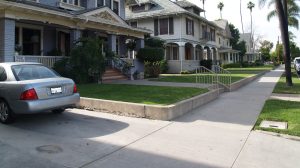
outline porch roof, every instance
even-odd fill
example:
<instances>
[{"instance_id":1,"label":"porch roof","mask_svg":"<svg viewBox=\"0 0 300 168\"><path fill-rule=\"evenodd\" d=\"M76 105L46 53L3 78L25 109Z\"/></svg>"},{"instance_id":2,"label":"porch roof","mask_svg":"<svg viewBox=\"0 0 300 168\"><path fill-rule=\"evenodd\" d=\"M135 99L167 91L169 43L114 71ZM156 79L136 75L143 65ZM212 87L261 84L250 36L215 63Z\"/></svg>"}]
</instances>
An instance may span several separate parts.
<instances>
[{"instance_id":1,"label":"porch roof","mask_svg":"<svg viewBox=\"0 0 300 168\"><path fill-rule=\"evenodd\" d=\"M65 26L76 29L87 29L89 28L94 29L103 30L113 34L120 34L127 35L140 38L143 38L145 34L150 34L152 31L145 29L138 28L134 28L130 26L119 16L113 12L110 8L106 7L102 7L98 8L79 11L70 11L61 9L38 3L31 2L25 1L16 2L8 1L0 1L0 12L5 18L30 20L39 21L46 23L51 23Z\"/></svg>"}]
</instances>

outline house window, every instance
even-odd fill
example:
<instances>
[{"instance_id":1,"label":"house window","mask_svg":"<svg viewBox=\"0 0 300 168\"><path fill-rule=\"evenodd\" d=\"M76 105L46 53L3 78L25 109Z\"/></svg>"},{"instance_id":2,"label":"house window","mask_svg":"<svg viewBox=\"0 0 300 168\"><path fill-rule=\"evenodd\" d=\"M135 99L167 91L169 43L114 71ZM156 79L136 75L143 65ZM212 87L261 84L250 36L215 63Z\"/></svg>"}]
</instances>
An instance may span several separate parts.
<instances>
[{"instance_id":1,"label":"house window","mask_svg":"<svg viewBox=\"0 0 300 168\"><path fill-rule=\"evenodd\" d=\"M140 4L142 5L138 5L132 6L132 11L135 12L141 11L145 11L145 9L146 5L144 4Z\"/></svg>"},{"instance_id":2,"label":"house window","mask_svg":"<svg viewBox=\"0 0 300 168\"><path fill-rule=\"evenodd\" d=\"M73 5L78 6L80 6L80 0L61 0L61 2Z\"/></svg>"},{"instance_id":3,"label":"house window","mask_svg":"<svg viewBox=\"0 0 300 168\"><path fill-rule=\"evenodd\" d=\"M215 41L215 30L214 29L210 29L210 39L211 41Z\"/></svg>"},{"instance_id":4,"label":"house window","mask_svg":"<svg viewBox=\"0 0 300 168\"><path fill-rule=\"evenodd\" d=\"M194 35L194 21L190 19L186 18L186 34L189 35Z\"/></svg>"},{"instance_id":5,"label":"house window","mask_svg":"<svg viewBox=\"0 0 300 168\"><path fill-rule=\"evenodd\" d=\"M113 10L118 16L119 14L119 2L114 0L113 3Z\"/></svg>"},{"instance_id":6,"label":"house window","mask_svg":"<svg viewBox=\"0 0 300 168\"><path fill-rule=\"evenodd\" d=\"M170 35L174 34L174 25L173 18L171 17L169 18L155 19L154 22L154 34L155 36L160 35L165 35L170 34Z\"/></svg>"},{"instance_id":7,"label":"house window","mask_svg":"<svg viewBox=\"0 0 300 168\"><path fill-rule=\"evenodd\" d=\"M206 37L207 31L206 33L207 29L207 28L204 24L202 27L202 39L206 39Z\"/></svg>"},{"instance_id":8,"label":"house window","mask_svg":"<svg viewBox=\"0 0 300 168\"><path fill-rule=\"evenodd\" d=\"M106 0L105 2L105 6L109 7L110 9L112 7L111 0Z\"/></svg>"},{"instance_id":9,"label":"house window","mask_svg":"<svg viewBox=\"0 0 300 168\"><path fill-rule=\"evenodd\" d=\"M166 59L169 60L179 60L179 54L178 56L179 50L179 49L177 45L175 44L169 44L171 45L167 45L166 50Z\"/></svg>"},{"instance_id":10,"label":"house window","mask_svg":"<svg viewBox=\"0 0 300 168\"><path fill-rule=\"evenodd\" d=\"M221 39L219 37L219 44L221 44Z\"/></svg>"},{"instance_id":11,"label":"house window","mask_svg":"<svg viewBox=\"0 0 300 168\"><path fill-rule=\"evenodd\" d=\"M101 7L104 6L104 0L97 0L97 7Z\"/></svg>"},{"instance_id":12,"label":"house window","mask_svg":"<svg viewBox=\"0 0 300 168\"><path fill-rule=\"evenodd\" d=\"M130 22L130 25L133 27L137 28L138 26L138 25L137 21L133 21L135 22Z\"/></svg>"}]
</instances>

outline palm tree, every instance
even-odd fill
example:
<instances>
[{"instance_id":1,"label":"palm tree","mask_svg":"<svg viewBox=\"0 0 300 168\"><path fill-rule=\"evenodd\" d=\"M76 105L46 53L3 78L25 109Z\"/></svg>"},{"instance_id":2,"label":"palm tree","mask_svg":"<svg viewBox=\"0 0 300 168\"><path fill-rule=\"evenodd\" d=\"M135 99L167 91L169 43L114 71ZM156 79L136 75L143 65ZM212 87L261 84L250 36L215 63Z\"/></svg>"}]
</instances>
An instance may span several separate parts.
<instances>
[{"instance_id":1,"label":"palm tree","mask_svg":"<svg viewBox=\"0 0 300 168\"><path fill-rule=\"evenodd\" d=\"M205 0L201 0L203 5L204 15L205 19L206 18L206 14L205 11L206 13L205 8Z\"/></svg>"},{"instance_id":2,"label":"palm tree","mask_svg":"<svg viewBox=\"0 0 300 168\"><path fill-rule=\"evenodd\" d=\"M244 27L243 23L242 10L242 0L240 0L240 15L241 21L242 31L244 35Z\"/></svg>"},{"instance_id":3,"label":"palm tree","mask_svg":"<svg viewBox=\"0 0 300 168\"><path fill-rule=\"evenodd\" d=\"M252 10L255 6L255 4L250 1L249 1L247 5L247 7L250 11L251 21L251 31L250 35L251 41L250 39L251 43L251 45L250 43L252 50L254 48L253 45L253 23L252 14Z\"/></svg>"},{"instance_id":4,"label":"palm tree","mask_svg":"<svg viewBox=\"0 0 300 168\"><path fill-rule=\"evenodd\" d=\"M223 2L219 2L219 3L217 7L219 8L220 12L220 17L222 20L222 10L224 6L224 3Z\"/></svg>"},{"instance_id":5,"label":"palm tree","mask_svg":"<svg viewBox=\"0 0 300 168\"><path fill-rule=\"evenodd\" d=\"M275 7L277 14L277 16L279 20L281 35L283 45L284 55L285 69L286 81L286 85L289 86L293 86L291 71L291 65L290 46L289 37L288 18L288 8L287 1L289 0L274 0L275 2ZM267 0L259 0L261 6L263 6L265 4ZM291 0L291 1L295 2L295 0Z\"/></svg>"},{"instance_id":6,"label":"palm tree","mask_svg":"<svg viewBox=\"0 0 300 168\"><path fill-rule=\"evenodd\" d=\"M293 28L299 29L299 23L298 18L300 18L299 11L300 13L300 7L292 0L287 0L287 4L288 24L290 27L295 27ZM274 9L268 14L267 19L269 22L273 17L277 17L277 11ZM270 6L276 2L273 0L269 3L269 7Z\"/></svg>"}]
</instances>

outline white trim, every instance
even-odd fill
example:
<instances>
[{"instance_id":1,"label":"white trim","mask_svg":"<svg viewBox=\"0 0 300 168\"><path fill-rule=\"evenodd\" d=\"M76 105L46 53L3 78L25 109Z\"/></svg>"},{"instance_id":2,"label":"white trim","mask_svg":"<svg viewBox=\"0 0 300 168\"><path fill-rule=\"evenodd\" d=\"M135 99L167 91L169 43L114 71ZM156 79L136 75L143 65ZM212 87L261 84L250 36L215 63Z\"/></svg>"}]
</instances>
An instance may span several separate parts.
<instances>
[{"instance_id":1,"label":"white trim","mask_svg":"<svg viewBox=\"0 0 300 168\"><path fill-rule=\"evenodd\" d=\"M85 8L81 6L80 1L81 0L78 0L78 5L75 4L75 0L65 0L68 2L64 2L64 0L60 0L60 2L58 2L58 6L65 9L74 10L76 11L85 9Z\"/></svg>"}]
</instances>

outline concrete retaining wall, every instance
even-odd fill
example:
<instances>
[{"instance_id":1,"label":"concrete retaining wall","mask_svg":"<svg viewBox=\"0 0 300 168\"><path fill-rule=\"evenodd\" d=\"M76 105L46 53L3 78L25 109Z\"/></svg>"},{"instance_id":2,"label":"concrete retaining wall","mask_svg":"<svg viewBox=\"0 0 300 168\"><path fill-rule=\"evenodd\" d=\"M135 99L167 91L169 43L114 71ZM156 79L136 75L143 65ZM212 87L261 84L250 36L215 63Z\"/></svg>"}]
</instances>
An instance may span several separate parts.
<instances>
[{"instance_id":1,"label":"concrete retaining wall","mask_svg":"<svg viewBox=\"0 0 300 168\"><path fill-rule=\"evenodd\" d=\"M219 94L223 93L225 89L221 89L217 90L213 90L206 93L186 100L173 104L165 106L159 105L150 105L124 102L107 100L99 99L87 98L81 97L80 102L78 105L80 107L86 108L94 110L98 110L119 115L128 116L132 117L145 118L159 120L170 120L174 119L195 109L209 102L218 98ZM234 91L244 86L266 73L264 72L242 80L236 82L231 85L231 91Z\"/></svg>"},{"instance_id":2,"label":"concrete retaining wall","mask_svg":"<svg viewBox=\"0 0 300 168\"><path fill-rule=\"evenodd\" d=\"M99 110L115 114L135 117L152 119L159 120L171 120L178 117L211 101L218 98L219 94L223 92L222 88L221 90L216 90L182 101L175 104L165 106L159 105L149 105L134 103L123 102L106 100L98 99L86 98L82 97L78 106L95 110Z\"/></svg>"}]
</instances>

